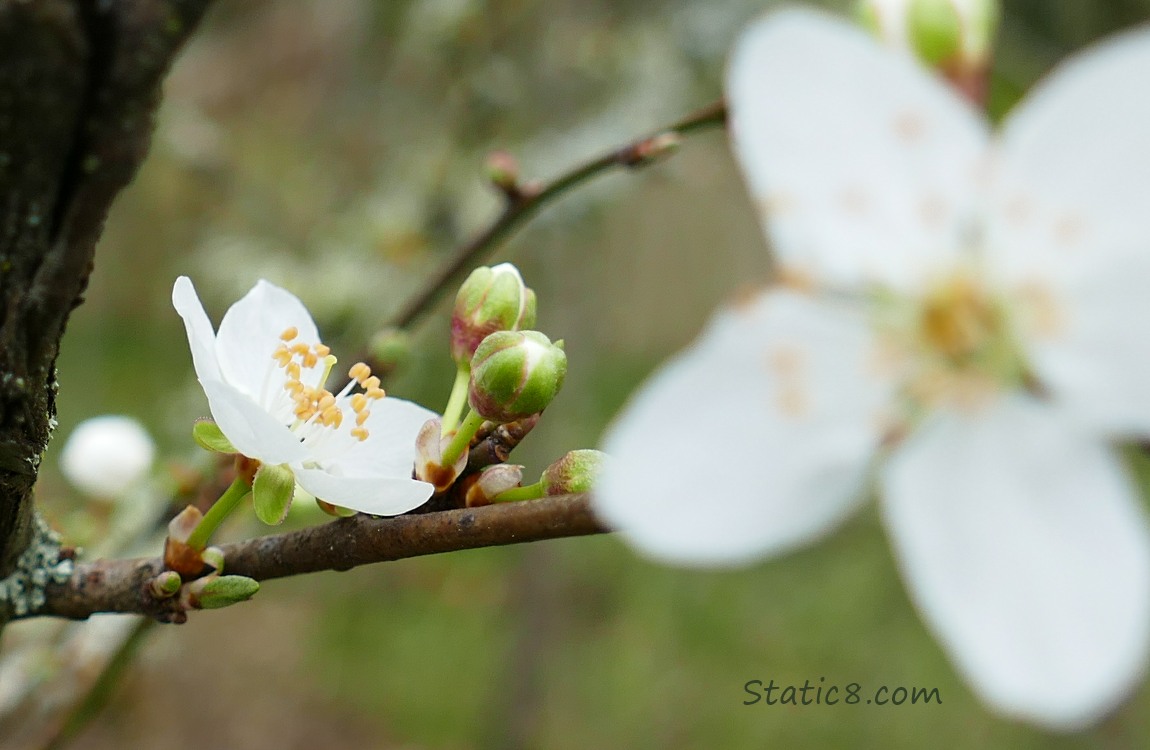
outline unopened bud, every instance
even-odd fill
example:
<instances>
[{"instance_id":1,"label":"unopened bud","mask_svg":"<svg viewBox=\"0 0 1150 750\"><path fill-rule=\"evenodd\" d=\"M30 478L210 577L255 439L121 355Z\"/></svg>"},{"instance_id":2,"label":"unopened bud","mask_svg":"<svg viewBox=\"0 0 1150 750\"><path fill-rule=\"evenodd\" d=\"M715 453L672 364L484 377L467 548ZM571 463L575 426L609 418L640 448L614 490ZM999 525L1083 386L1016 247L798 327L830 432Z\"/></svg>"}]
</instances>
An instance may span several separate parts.
<instances>
[{"instance_id":1,"label":"unopened bud","mask_svg":"<svg viewBox=\"0 0 1150 750\"><path fill-rule=\"evenodd\" d=\"M534 331L502 331L488 336L477 349L472 361L472 372L468 395L469 405L485 419L500 423L511 422L542 411L549 405L561 387L566 374L567 360L560 342L554 344L544 334Z\"/></svg>"},{"instance_id":2,"label":"unopened bud","mask_svg":"<svg viewBox=\"0 0 1150 750\"><path fill-rule=\"evenodd\" d=\"M489 335L498 331L512 331L534 326L536 315L536 299L534 291L527 287L515 266L508 262L491 267L481 267L474 270L459 289L453 310L451 328L451 355L459 367L467 367L480 343Z\"/></svg>"},{"instance_id":3,"label":"unopened bud","mask_svg":"<svg viewBox=\"0 0 1150 750\"><path fill-rule=\"evenodd\" d=\"M169 533L165 541L163 555L164 562L167 569L188 577L192 577L200 574L204 566L202 551L187 544L187 540L203 518L202 514L196 507L189 505L168 523Z\"/></svg>"},{"instance_id":4,"label":"unopened bud","mask_svg":"<svg viewBox=\"0 0 1150 750\"><path fill-rule=\"evenodd\" d=\"M378 373L391 373L401 368L410 360L412 349L409 335L401 329L390 327L377 332L372 336L368 347L374 370Z\"/></svg>"},{"instance_id":5,"label":"unopened bud","mask_svg":"<svg viewBox=\"0 0 1150 750\"><path fill-rule=\"evenodd\" d=\"M485 170L487 178L491 184L506 194L517 193L520 173L518 162L508 151L496 151L489 154L485 163Z\"/></svg>"},{"instance_id":6,"label":"unopened bud","mask_svg":"<svg viewBox=\"0 0 1150 750\"><path fill-rule=\"evenodd\" d=\"M914 52L922 61L951 77L971 75L985 71L989 65L992 44L999 18L998 0L861 0L857 7L862 22L888 44Z\"/></svg>"},{"instance_id":7,"label":"unopened bud","mask_svg":"<svg viewBox=\"0 0 1150 750\"><path fill-rule=\"evenodd\" d=\"M675 152L682 143L682 136L675 132L665 132L642 141L635 146L632 160L630 164L634 166L647 165L666 157Z\"/></svg>"},{"instance_id":8,"label":"unopened bud","mask_svg":"<svg viewBox=\"0 0 1150 750\"><path fill-rule=\"evenodd\" d=\"M476 480L468 489L465 495L465 503L467 507L477 507L490 504L496 496L522 484L523 466L504 464L497 464L486 468L478 476Z\"/></svg>"},{"instance_id":9,"label":"unopened bud","mask_svg":"<svg viewBox=\"0 0 1150 750\"><path fill-rule=\"evenodd\" d=\"M153 596L158 599L164 599L173 597L178 593L182 583L182 579L180 575L174 571L168 570L162 572L150 581L150 589Z\"/></svg>"},{"instance_id":10,"label":"unopened bud","mask_svg":"<svg viewBox=\"0 0 1150 750\"><path fill-rule=\"evenodd\" d=\"M424 424L416 438L416 450L415 473L417 479L433 484L436 492L441 492L449 488L466 466L468 455L465 450L450 466L443 466L443 451L451 443L451 436L442 436L442 419L434 418Z\"/></svg>"},{"instance_id":11,"label":"unopened bud","mask_svg":"<svg viewBox=\"0 0 1150 750\"><path fill-rule=\"evenodd\" d=\"M224 568L224 553L221 548L214 546L209 546L201 554L202 559L205 564L213 569L216 574L222 573Z\"/></svg>"},{"instance_id":12,"label":"unopened bud","mask_svg":"<svg viewBox=\"0 0 1150 750\"><path fill-rule=\"evenodd\" d=\"M155 446L149 434L139 422L126 416L107 415L86 420L75 428L66 442L60 458L61 471L70 483L92 498L107 501L115 500L149 472L155 455Z\"/></svg>"},{"instance_id":13,"label":"unopened bud","mask_svg":"<svg viewBox=\"0 0 1150 750\"><path fill-rule=\"evenodd\" d=\"M570 452L544 470L541 479L545 495L577 494L589 492L600 473L607 456L598 450L583 449Z\"/></svg>"},{"instance_id":14,"label":"unopened bud","mask_svg":"<svg viewBox=\"0 0 1150 750\"><path fill-rule=\"evenodd\" d=\"M221 608L248 600L257 593L260 587L258 582L248 577L231 575L227 576L210 575L196 580L186 585L181 593L181 600L185 607L196 609L212 609Z\"/></svg>"}]
</instances>

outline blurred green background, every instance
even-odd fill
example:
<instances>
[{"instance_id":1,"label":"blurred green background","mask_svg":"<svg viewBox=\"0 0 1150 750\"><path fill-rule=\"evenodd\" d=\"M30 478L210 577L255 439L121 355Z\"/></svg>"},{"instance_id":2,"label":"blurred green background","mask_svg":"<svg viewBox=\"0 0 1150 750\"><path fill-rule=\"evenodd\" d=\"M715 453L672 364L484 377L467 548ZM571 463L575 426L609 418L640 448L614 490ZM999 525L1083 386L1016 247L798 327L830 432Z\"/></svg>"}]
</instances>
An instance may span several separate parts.
<instances>
[{"instance_id":1,"label":"blurred green background","mask_svg":"<svg viewBox=\"0 0 1150 750\"><path fill-rule=\"evenodd\" d=\"M154 631L101 714L75 741L75 748L423 748L1102 747L1150 747L1150 690L1145 687L1106 724L1081 735L1053 736L987 714L956 676L909 606L873 510L815 547L741 571L701 572L654 567L608 536L468 552L268 583L253 602ZM172 460L191 459L190 420L207 412L169 295L176 274L192 275L214 320L260 276L290 288L309 305L334 352L349 358L449 252L492 218L499 202L481 180L484 155L497 147L516 154L526 177L547 177L718 98L725 53L742 25L771 3L676 0L290 0L219 0L172 72L151 154L139 177L117 204L99 251L87 303L73 315L60 360L60 426L50 460L78 420L112 411L144 420ZM516 458L534 473L570 448L594 446L606 422L654 365L693 337L717 302L769 275L765 247L720 131L693 136L673 158L646 171L607 177L552 206L494 256L516 262L539 295L539 328L567 341L571 372L563 393ZM990 107L999 114L1060 58L1104 34L1150 17L1147 0L1007 1ZM830 683L940 688L942 706L743 706L748 679L798 685L821 678ZM445 305L416 331L418 355L389 391L441 410L451 384ZM80 502L49 460L39 495L57 522L66 525Z\"/></svg>"}]
</instances>

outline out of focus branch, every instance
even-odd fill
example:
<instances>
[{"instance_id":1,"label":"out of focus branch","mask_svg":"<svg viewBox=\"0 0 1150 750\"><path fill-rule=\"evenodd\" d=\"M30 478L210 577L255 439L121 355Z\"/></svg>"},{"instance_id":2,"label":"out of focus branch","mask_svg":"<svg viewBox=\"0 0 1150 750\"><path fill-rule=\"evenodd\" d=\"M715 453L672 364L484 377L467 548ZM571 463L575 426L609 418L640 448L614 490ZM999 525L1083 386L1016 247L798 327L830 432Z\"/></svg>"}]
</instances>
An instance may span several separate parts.
<instances>
[{"instance_id":1,"label":"out of focus branch","mask_svg":"<svg viewBox=\"0 0 1150 750\"><path fill-rule=\"evenodd\" d=\"M503 190L506 200L503 210L494 222L455 253L388 324L396 328L409 328L431 309L446 292L458 285L469 270L497 247L508 235L549 203L572 189L598 176L617 169L638 169L652 164L669 151L675 138L725 125L727 114L726 103L720 100L651 134L611 150L597 158L576 166L552 180L542 184L530 183Z\"/></svg>"},{"instance_id":2,"label":"out of focus branch","mask_svg":"<svg viewBox=\"0 0 1150 750\"><path fill-rule=\"evenodd\" d=\"M302 530L223 545L227 573L265 580L328 570L348 570L361 565L460 550L601 533L608 530L593 516L587 495L575 495L387 518L358 515ZM82 619L99 612L142 613L163 621L182 622L186 616L174 600L156 600L149 592L148 582L164 569L160 557L122 560L99 560L77 565L73 576L64 584L50 584L46 591L46 605L36 615Z\"/></svg>"}]
</instances>

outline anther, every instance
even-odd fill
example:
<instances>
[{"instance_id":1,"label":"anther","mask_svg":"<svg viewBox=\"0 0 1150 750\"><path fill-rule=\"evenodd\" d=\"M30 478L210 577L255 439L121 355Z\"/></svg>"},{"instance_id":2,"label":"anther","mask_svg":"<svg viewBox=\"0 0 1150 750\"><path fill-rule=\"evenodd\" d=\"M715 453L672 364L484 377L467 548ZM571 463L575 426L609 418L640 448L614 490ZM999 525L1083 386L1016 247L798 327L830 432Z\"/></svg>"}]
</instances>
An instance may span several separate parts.
<instances>
[{"instance_id":1,"label":"anther","mask_svg":"<svg viewBox=\"0 0 1150 750\"><path fill-rule=\"evenodd\" d=\"M315 354L319 357L325 357L329 355L331 350L328 346L321 344L316 344L314 347Z\"/></svg>"},{"instance_id":2,"label":"anther","mask_svg":"<svg viewBox=\"0 0 1150 750\"><path fill-rule=\"evenodd\" d=\"M348 376L353 379L358 383L362 384L365 379L369 377L371 372L370 368L366 363L358 362L351 367L348 372Z\"/></svg>"},{"instance_id":3,"label":"anther","mask_svg":"<svg viewBox=\"0 0 1150 750\"><path fill-rule=\"evenodd\" d=\"M298 328L293 326L284 330L280 335L280 339L286 342L290 341L296 338L298 334Z\"/></svg>"},{"instance_id":4,"label":"anther","mask_svg":"<svg viewBox=\"0 0 1150 750\"><path fill-rule=\"evenodd\" d=\"M368 388L365 395L368 399L375 400L383 399L387 394L384 389L378 387Z\"/></svg>"},{"instance_id":5,"label":"anther","mask_svg":"<svg viewBox=\"0 0 1150 750\"><path fill-rule=\"evenodd\" d=\"M381 382L379 377L371 376L361 382L361 386L367 391L374 389L379 389Z\"/></svg>"},{"instance_id":6,"label":"anther","mask_svg":"<svg viewBox=\"0 0 1150 750\"><path fill-rule=\"evenodd\" d=\"M363 427L356 427L351 429L351 435L357 438L361 442L366 440L368 436L368 430Z\"/></svg>"},{"instance_id":7,"label":"anther","mask_svg":"<svg viewBox=\"0 0 1150 750\"><path fill-rule=\"evenodd\" d=\"M353 411L358 413L364 410L367 406L368 400L367 396L361 393L357 393L352 395L350 400Z\"/></svg>"},{"instance_id":8,"label":"anther","mask_svg":"<svg viewBox=\"0 0 1150 750\"><path fill-rule=\"evenodd\" d=\"M362 426L369 417L371 413L368 411L362 411L357 413L356 420L356 426Z\"/></svg>"}]
</instances>

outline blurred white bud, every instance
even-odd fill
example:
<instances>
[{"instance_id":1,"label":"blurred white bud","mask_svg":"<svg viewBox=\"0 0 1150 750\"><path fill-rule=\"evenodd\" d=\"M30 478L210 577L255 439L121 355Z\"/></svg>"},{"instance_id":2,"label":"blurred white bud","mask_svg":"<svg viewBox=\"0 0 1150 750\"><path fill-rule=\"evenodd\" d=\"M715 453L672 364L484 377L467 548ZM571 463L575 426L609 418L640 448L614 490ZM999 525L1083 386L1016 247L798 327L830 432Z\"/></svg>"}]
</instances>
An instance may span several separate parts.
<instances>
[{"instance_id":1,"label":"blurred white bud","mask_svg":"<svg viewBox=\"0 0 1150 750\"><path fill-rule=\"evenodd\" d=\"M66 441L60 460L61 469L66 479L79 490L95 499L115 500L150 470L155 454L155 445L149 434L140 423L129 417L117 415L106 415L87 420L78 425Z\"/></svg>"}]
</instances>

